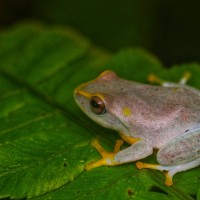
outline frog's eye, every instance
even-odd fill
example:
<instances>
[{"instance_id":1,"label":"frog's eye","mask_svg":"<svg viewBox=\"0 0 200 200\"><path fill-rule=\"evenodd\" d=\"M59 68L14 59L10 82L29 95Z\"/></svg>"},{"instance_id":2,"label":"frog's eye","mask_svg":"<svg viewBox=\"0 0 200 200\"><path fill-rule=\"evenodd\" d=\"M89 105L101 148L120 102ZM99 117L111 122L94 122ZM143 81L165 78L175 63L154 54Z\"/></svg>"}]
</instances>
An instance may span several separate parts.
<instances>
[{"instance_id":1,"label":"frog's eye","mask_svg":"<svg viewBox=\"0 0 200 200\"><path fill-rule=\"evenodd\" d=\"M93 96L91 99L90 103L90 107L93 113L97 114L98 115L104 114L106 112L105 105L104 101L99 97L97 96Z\"/></svg>"}]
</instances>

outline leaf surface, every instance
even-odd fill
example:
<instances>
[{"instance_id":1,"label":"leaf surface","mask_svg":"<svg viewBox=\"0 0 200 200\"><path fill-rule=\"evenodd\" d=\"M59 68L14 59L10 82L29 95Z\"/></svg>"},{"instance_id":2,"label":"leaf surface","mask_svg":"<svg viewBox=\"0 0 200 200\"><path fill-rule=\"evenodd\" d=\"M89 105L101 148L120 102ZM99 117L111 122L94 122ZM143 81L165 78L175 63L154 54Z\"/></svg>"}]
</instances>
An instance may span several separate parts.
<instances>
[{"instance_id":1,"label":"leaf surface","mask_svg":"<svg viewBox=\"0 0 200 200\"><path fill-rule=\"evenodd\" d=\"M189 83L200 89L198 78L200 74L199 64L187 64L180 66L175 66L170 70L164 70L161 63L156 57L141 49L133 49L125 50L113 55L106 51L95 47L86 39L72 30L59 27L46 27L32 23L18 25L0 34L0 125L0 198L10 197L14 199L31 198L40 200L45 199L127 199L193 199L199 197L200 169L198 168L177 174L174 178L174 185L170 187L165 187L163 174L157 171L136 169L134 163L113 167L100 167L88 172L84 170L85 164L100 158L99 154L89 145L92 139L99 137L103 146L112 151L117 135L114 131L105 129L94 123L83 114L74 102L73 91L79 84L93 79L101 72L106 69L114 70L121 76L127 79L142 82L147 82L146 78L150 73L154 73L168 80L177 81L184 71L191 71L193 76ZM155 155L145 158L145 161L155 163Z\"/></svg>"}]
</instances>

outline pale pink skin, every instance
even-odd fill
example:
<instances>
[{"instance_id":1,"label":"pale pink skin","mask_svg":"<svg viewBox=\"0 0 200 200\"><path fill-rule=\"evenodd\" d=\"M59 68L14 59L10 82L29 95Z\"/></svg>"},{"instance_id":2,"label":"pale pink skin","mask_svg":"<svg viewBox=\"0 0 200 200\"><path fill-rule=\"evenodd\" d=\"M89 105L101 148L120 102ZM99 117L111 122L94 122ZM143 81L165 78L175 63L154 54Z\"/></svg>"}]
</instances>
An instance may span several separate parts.
<instances>
[{"instance_id":1,"label":"pale pink skin","mask_svg":"<svg viewBox=\"0 0 200 200\"><path fill-rule=\"evenodd\" d=\"M120 163L124 163L139 160L148 156L153 153L153 149L159 149L157 156L157 160L164 168L169 170L174 166L172 174L199 166L200 164L200 91L196 89L180 84L166 83L165 86L155 86L133 82L119 78L113 71L108 71L94 80L82 85L78 87L78 89L90 94L101 94L104 98L106 109L106 113L101 115L97 115L92 112L90 106L90 100L75 92L75 99L80 108L92 119L102 126L113 129L127 136L135 138L141 138L142 140L119 152L115 155L115 160ZM124 108L128 108L132 114L125 116L123 112Z\"/></svg>"}]
</instances>

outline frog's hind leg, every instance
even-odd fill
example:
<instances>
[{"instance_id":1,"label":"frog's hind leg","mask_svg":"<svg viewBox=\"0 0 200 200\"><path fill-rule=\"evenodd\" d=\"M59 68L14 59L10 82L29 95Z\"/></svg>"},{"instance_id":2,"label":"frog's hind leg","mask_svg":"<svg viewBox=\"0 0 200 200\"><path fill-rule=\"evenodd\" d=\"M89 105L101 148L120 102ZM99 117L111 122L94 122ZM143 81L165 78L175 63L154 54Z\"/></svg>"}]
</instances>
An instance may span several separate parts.
<instances>
[{"instance_id":1,"label":"frog's hind leg","mask_svg":"<svg viewBox=\"0 0 200 200\"><path fill-rule=\"evenodd\" d=\"M136 163L137 168L141 169L144 168L148 168L163 171L167 171L167 173L165 173L166 179L166 185L170 186L171 185L173 184L172 179L175 174L179 172L194 168L200 165L200 128L196 128L196 129L189 130L174 138L167 143L160 149L159 150L157 154L157 161L161 164L148 164L140 162Z\"/></svg>"},{"instance_id":2,"label":"frog's hind leg","mask_svg":"<svg viewBox=\"0 0 200 200\"><path fill-rule=\"evenodd\" d=\"M156 83L165 87L178 87L186 85L187 81L190 79L191 75L191 73L189 72L185 72L182 77L178 83L169 82L161 79L155 75L154 74L150 74L147 79L149 79L147 80L151 83Z\"/></svg>"},{"instance_id":3,"label":"frog's hind leg","mask_svg":"<svg viewBox=\"0 0 200 200\"><path fill-rule=\"evenodd\" d=\"M141 162L137 162L136 165L138 169L148 168L151 169L163 171L166 178L165 184L168 186L171 186L173 183L173 176L177 173L179 172L188 170L196 167L200 165L200 158L197 159L191 162L184 164L176 166L165 166L154 164L150 164Z\"/></svg>"},{"instance_id":4,"label":"frog's hind leg","mask_svg":"<svg viewBox=\"0 0 200 200\"><path fill-rule=\"evenodd\" d=\"M164 80L160 79L160 78L153 74L150 74L147 79L151 83L156 83L164 87L173 87L177 88L180 87L190 89L188 90L192 91L197 94L200 95L200 94L199 90L187 85L186 84L189 79L190 79L191 75L191 73L189 72L185 72L182 77L178 83L168 82Z\"/></svg>"}]
</instances>

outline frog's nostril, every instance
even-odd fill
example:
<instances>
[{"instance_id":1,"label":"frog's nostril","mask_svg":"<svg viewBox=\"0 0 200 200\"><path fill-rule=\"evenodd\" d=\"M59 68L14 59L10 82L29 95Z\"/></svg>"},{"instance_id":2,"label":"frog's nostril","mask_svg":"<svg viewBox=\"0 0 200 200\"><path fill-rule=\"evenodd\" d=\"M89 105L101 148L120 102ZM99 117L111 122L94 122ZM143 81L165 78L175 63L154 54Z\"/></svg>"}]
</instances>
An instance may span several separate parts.
<instances>
[{"instance_id":1,"label":"frog's nostril","mask_svg":"<svg viewBox=\"0 0 200 200\"><path fill-rule=\"evenodd\" d=\"M81 94L77 91L75 91L74 94L75 98L80 98Z\"/></svg>"},{"instance_id":2,"label":"frog's nostril","mask_svg":"<svg viewBox=\"0 0 200 200\"><path fill-rule=\"evenodd\" d=\"M74 92L74 96L75 100L76 100L80 99L80 95L81 96L79 92L79 90L78 92L75 88Z\"/></svg>"},{"instance_id":3,"label":"frog's nostril","mask_svg":"<svg viewBox=\"0 0 200 200\"><path fill-rule=\"evenodd\" d=\"M77 92L76 95L77 98L80 98L81 96L81 94Z\"/></svg>"},{"instance_id":4,"label":"frog's nostril","mask_svg":"<svg viewBox=\"0 0 200 200\"><path fill-rule=\"evenodd\" d=\"M74 91L74 95L76 96L80 96L80 91L79 93L80 89L79 91L77 87Z\"/></svg>"}]
</instances>

